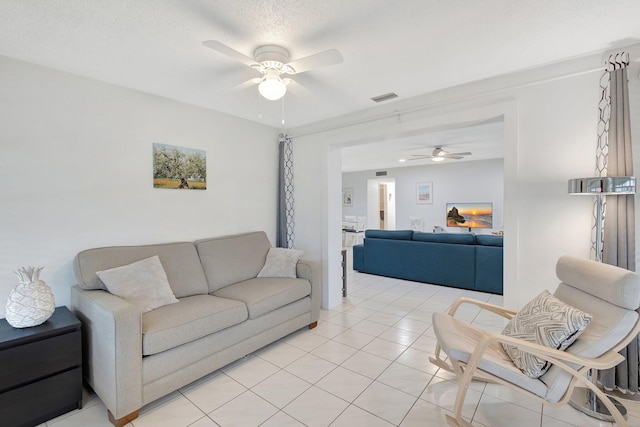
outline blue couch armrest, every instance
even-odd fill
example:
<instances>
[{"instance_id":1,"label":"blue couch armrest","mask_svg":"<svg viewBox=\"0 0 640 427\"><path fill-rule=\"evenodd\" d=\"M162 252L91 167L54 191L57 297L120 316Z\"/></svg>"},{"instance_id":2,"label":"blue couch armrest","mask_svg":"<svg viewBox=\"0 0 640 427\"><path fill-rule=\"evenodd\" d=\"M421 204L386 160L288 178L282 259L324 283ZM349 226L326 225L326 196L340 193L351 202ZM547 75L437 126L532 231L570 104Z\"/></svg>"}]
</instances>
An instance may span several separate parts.
<instances>
[{"instance_id":1,"label":"blue couch armrest","mask_svg":"<svg viewBox=\"0 0 640 427\"><path fill-rule=\"evenodd\" d=\"M357 271L364 271L364 246L363 244L359 244L352 247L353 251L353 269Z\"/></svg>"},{"instance_id":2,"label":"blue couch armrest","mask_svg":"<svg viewBox=\"0 0 640 427\"><path fill-rule=\"evenodd\" d=\"M503 294L503 246L491 246L475 245L476 254L475 261L475 290L485 292L499 294Z\"/></svg>"}]
</instances>

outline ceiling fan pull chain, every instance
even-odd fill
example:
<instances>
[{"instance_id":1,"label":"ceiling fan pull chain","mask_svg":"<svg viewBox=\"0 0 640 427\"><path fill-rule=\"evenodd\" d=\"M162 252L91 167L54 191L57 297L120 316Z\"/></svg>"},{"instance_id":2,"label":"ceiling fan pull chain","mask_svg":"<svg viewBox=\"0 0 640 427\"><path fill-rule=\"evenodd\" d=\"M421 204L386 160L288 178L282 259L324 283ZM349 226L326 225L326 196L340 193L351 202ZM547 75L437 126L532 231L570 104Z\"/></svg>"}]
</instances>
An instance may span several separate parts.
<instances>
[{"instance_id":1,"label":"ceiling fan pull chain","mask_svg":"<svg viewBox=\"0 0 640 427\"><path fill-rule=\"evenodd\" d=\"M284 125L285 123L285 113L284 115L285 108L284 97L285 99L284 95L281 99L282 100L281 107L281 118L282 116L281 124Z\"/></svg>"}]
</instances>

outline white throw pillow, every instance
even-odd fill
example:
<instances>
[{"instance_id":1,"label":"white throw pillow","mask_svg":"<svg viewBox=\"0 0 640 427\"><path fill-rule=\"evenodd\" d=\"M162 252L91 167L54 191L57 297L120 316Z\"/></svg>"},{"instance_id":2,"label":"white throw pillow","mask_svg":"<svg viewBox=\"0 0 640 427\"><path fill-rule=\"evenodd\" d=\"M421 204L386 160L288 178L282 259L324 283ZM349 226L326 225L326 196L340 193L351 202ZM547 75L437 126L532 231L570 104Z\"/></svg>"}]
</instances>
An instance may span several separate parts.
<instances>
[{"instance_id":1,"label":"white throw pillow","mask_svg":"<svg viewBox=\"0 0 640 427\"><path fill-rule=\"evenodd\" d=\"M175 297L169 283L164 269L157 255L131 264L107 270L95 272L101 281L105 284L109 292L122 298L129 302L138 306L144 313L168 304L179 302Z\"/></svg>"},{"instance_id":2,"label":"white throw pillow","mask_svg":"<svg viewBox=\"0 0 640 427\"><path fill-rule=\"evenodd\" d=\"M502 334L563 351L572 344L590 323L592 316L561 301L545 290L526 305L512 318L504 329ZM523 373L532 378L537 378L544 374L551 366L548 362L510 345L502 344L503 348L514 363Z\"/></svg>"},{"instance_id":3,"label":"white throw pillow","mask_svg":"<svg viewBox=\"0 0 640 427\"><path fill-rule=\"evenodd\" d=\"M267 255L265 264L259 273L257 277L278 277L297 278L296 266L304 251L284 248L270 248L270 249Z\"/></svg>"}]
</instances>

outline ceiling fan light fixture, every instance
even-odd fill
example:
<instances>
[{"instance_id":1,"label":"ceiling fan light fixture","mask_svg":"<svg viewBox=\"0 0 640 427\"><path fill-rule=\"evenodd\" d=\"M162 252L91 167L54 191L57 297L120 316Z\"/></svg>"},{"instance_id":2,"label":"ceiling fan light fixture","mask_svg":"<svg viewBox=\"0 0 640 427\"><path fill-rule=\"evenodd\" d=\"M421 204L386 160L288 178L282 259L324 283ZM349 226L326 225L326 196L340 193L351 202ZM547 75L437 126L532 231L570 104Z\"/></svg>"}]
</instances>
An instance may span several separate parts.
<instances>
[{"instance_id":1,"label":"ceiling fan light fixture","mask_svg":"<svg viewBox=\"0 0 640 427\"><path fill-rule=\"evenodd\" d=\"M444 161L445 159L445 157L435 156L436 157L432 157L432 161L437 162Z\"/></svg>"},{"instance_id":2,"label":"ceiling fan light fixture","mask_svg":"<svg viewBox=\"0 0 640 427\"><path fill-rule=\"evenodd\" d=\"M259 93L265 98L269 100L277 100L281 98L285 95L286 91L286 84L278 77L267 76L258 86Z\"/></svg>"},{"instance_id":3,"label":"ceiling fan light fixture","mask_svg":"<svg viewBox=\"0 0 640 427\"><path fill-rule=\"evenodd\" d=\"M435 157L445 157L447 153L447 152L440 147L436 147L434 150L433 155Z\"/></svg>"}]
</instances>

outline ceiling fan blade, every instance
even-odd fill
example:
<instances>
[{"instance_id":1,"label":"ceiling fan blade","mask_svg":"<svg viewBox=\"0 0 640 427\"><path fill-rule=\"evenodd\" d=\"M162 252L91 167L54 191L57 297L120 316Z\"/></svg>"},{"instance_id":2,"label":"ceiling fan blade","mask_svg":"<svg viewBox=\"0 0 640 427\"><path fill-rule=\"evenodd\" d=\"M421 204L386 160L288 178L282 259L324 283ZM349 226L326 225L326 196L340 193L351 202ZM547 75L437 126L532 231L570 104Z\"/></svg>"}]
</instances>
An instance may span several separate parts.
<instances>
[{"instance_id":1,"label":"ceiling fan blade","mask_svg":"<svg viewBox=\"0 0 640 427\"><path fill-rule=\"evenodd\" d=\"M465 156L472 155L472 153L470 152L461 152L459 153L447 153L448 156Z\"/></svg>"},{"instance_id":2,"label":"ceiling fan blade","mask_svg":"<svg viewBox=\"0 0 640 427\"><path fill-rule=\"evenodd\" d=\"M230 93L235 92L246 89L257 84L262 80L258 78L253 78L255 79L250 79L234 86L228 89L227 92Z\"/></svg>"},{"instance_id":3,"label":"ceiling fan blade","mask_svg":"<svg viewBox=\"0 0 640 427\"><path fill-rule=\"evenodd\" d=\"M203 41L203 45L216 51L240 62L251 67L259 64L253 59L247 56L216 40Z\"/></svg>"},{"instance_id":4,"label":"ceiling fan blade","mask_svg":"<svg viewBox=\"0 0 640 427\"><path fill-rule=\"evenodd\" d=\"M288 85L287 83L287 92L289 92L293 95L297 97L303 97L307 96L311 94L311 91L295 80L291 79L289 79L290 81Z\"/></svg>"},{"instance_id":5,"label":"ceiling fan blade","mask_svg":"<svg viewBox=\"0 0 640 427\"><path fill-rule=\"evenodd\" d=\"M340 52L334 48L326 51L321 52L290 62L283 67L284 68L290 67L293 71L291 74L295 74L305 72L312 69L342 63L344 60Z\"/></svg>"},{"instance_id":6,"label":"ceiling fan blade","mask_svg":"<svg viewBox=\"0 0 640 427\"><path fill-rule=\"evenodd\" d=\"M406 159L410 161L415 160L420 160L433 158L433 156L428 156L412 155L413 157L414 158Z\"/></svg>"}]
</instances>

